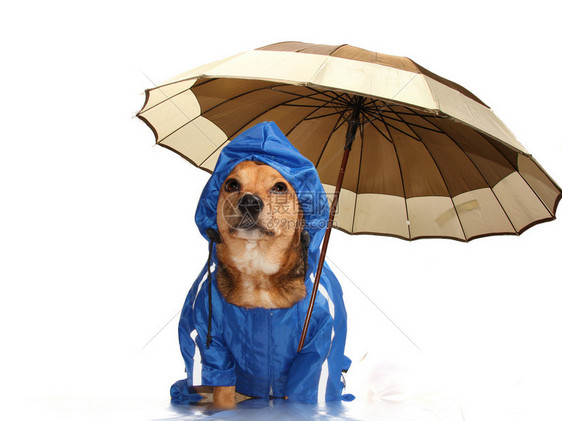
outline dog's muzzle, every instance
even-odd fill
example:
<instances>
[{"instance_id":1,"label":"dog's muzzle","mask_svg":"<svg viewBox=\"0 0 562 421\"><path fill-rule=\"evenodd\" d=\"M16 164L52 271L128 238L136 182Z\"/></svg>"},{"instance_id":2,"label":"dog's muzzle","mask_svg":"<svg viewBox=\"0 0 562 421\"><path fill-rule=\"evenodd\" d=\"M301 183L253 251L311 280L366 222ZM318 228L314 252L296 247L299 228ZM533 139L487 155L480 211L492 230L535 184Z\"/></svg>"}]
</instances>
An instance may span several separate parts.
<instances>
[{"instance_id":1,"label":"dog's muzzle","mask_svg":"<svg viewBox=\"0 0 562 421\"><path fill-rule=\"evenodd\" d=\"M263 202L258 196L251 194L246 194L241 197L238 203L238 208L242 214L242 218L238 227L244 229L250 229L255 227L260 213L264 206Z\"/></svg>"}]
</instances>

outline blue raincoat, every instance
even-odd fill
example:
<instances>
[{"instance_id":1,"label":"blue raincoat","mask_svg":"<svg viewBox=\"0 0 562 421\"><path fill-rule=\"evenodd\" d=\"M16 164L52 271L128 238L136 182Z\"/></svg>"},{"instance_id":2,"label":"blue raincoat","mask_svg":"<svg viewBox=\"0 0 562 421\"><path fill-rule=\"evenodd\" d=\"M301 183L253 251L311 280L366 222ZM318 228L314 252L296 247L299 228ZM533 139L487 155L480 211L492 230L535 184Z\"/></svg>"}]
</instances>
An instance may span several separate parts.
<instances>
[{"instance_id":1,"label":"blue raincoat","mask_svg":"<svg viewBox=\"0 0 562 421\"><path fill-rule=\"evenodd\" d=\"M193 284L186 298L179 324L179 340L188 378L176 382L171 389L172 402L178 404L192 403L201 398L193 392L193 362L196 344L201 354L202 368L202 384L208 386L236 386L236 391L249 396L263 398L287 396L290 401L316 403L322 366L327 359L328 377L325 394L326 401L352 400L352 395L343 395L342 371L347 371L351 362L344 354L347 325L347 317L339 282L325 261L319 288L304 348L297 353L298 344L305 318L329 213L328 201L314 165L295 148L273 122L265 122L248 129L233 140L222 150L213 173L202 192L196 212L195 220L201 233L210 243L210 266L205 266ZM216 286L216 273L217 261L216 248L206 232L209 227L217 231L217 205L220 189L225 179L236 165L245 160L260 161L276 169L294 187L304 214L305 228L310 236L306 282L307 296L290 308L284 309L243 308L229 303L223 298ZM211 330L209 333L209 282L211 282ZM208 332L212 338L208 346L206 340ZM195 342L191 334L196 331Z\"/></svg>"}]
</instances>

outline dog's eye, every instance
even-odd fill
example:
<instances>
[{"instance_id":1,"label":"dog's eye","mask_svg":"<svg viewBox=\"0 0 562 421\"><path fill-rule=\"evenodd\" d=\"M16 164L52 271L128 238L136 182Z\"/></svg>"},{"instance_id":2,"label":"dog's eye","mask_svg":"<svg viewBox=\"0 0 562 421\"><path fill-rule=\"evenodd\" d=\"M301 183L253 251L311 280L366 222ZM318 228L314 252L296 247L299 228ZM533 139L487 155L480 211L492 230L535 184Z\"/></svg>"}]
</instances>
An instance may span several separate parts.
<instances>
[{"instance_id":1,"label":"dog's eye","mask_svg":"<svg viewBox=\"0 0 562 421\"><path fill-rule=\"evenodd\" d=\"M225 190L228 192L240 191L240 187L238 181L234 179L230 179L225 182Z\"/></svg>"},{"instance_id":2,"label":"dog's eye","mask_svg":"<svg viewBox=\"0 0 562 421\"><path fill-rule=\"evenodd\" d=\"M287 187L285 183L281 182L279 182L275 184L272 190L275 193L284 193L287 191Z\"/></svg>"}]
</instances>

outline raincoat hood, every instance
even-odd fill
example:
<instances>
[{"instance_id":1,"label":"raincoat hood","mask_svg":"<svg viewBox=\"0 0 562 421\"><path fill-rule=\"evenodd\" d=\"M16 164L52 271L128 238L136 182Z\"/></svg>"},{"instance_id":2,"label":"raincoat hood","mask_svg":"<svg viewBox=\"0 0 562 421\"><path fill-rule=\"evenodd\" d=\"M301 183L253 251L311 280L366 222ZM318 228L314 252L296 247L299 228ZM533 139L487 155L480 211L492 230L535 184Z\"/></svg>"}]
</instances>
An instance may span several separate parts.
<instances>
[{"instance_id":1,"label":"raincoat hood","mask_svg":"<svg viewBox=\"0 0 562 421\"><path fill-rule=\"evenodd\" d=\"M337 279L325 261L306 344L300 352L296 351L310 297L311 289L319 258L321 242L325 232L329 215L329 204L314 165L297 150L273 122L265 122L248 129L230 142L222 149L213 173L203 190L196 211L195 220L201 234L210 242L209 260L190 289L183 308L179 326L180 347L186 366L187 379L176 382L171 389L172 403L192 403L199 398L192 392L193 380L193 362L196 344L201 354L202 366L202 384L208 386L236 386L237 391L253 397L287 397L291 400L310 403L317 402L320 373L326 359L329 373L325 389L325 401L351 399L352 395L343 395L342 371L347 371L351 362L344 354L347 323L341 288ZM221 186L237 164L248 160L260 161L276 169L294 188L302 209L305 223L304 228L309 234L306 281L307 296L289 309L247 309L228 303L217 290L216 283L216 271L218 262L215 245L216 239L209 232L217 231L217 205ZM193 331L197 332L195 342L190 335Z\"/></svg>"},{"instance_id":2,"label":"raincoat hood","mask_svg":"<svg viewBox=\"0 0 562 421\"><path fill-rule=\"evenodd\" d=\"M305 228L310 236L309 252L319 249L326 228L329 215L329 205L323 188L314 165L297 150L273 122L265 122L257 125L244 132L232 141L222 150L212 175L201 195L196 212L195 220L202 235L209 240L206 230L210 228L217 230L217 204L221 186L234 167L243 161L251 160L260 161L276 169L293 187L301 204L305 219Z\"/></svg>"}]
</instances>

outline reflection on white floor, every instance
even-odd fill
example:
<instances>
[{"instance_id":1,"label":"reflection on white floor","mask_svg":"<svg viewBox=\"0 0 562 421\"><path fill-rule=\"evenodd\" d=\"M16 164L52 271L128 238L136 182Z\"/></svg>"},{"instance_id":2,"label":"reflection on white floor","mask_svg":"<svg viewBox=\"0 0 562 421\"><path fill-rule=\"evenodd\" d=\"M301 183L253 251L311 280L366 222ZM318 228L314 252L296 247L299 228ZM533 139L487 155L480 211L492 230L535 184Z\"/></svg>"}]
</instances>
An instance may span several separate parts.
<instances>
[{"instance_id":1,"label":"reflection on white floor","mask_svg":"<svg viewBox=\"0 0 562 421\"><path fill-rule=\"evenodd\" d=\"M195 420L204 419L239 420L334 420L338 419L380 421L464 421L462 410L454 398L449 395L449 386L441 379L438 368L434 367L403 335L382 316L373 312L369 316L369 335L361 334L357 322L350 326L347 354L354 360L350 369L345 375L346 392L356 396L355 401L336 404L302 405L276 400L251 400L241 403L236 410L218 412L195 406L172 406L169 402L168 387L181 376L179 350L174 348L175 338L175 322L170 324L154 341L132 358L117 362L111 371L98 373L72 391L54 395L48 393L44 395L34 389L35 397L24 398L20 405L27 418L34 413L42 419L71 420L101 419L106 420ZM357 316L354 308L349 308L349 314L351 321Z\"/></svg>"},{"instance_id":2,"label":"reflection on white floor","mask_svg":"<svg viewBox=\"0 0 562 421\"><path fill-rule=\"evenodd\" d=\"M35 401L31 406L24 404L21 413L27 419L38 416L42 419L73 420L92 420L96 419L111 420L122 420L127 419L163 421L182 421L207 419L240 420L332 420L413 421L445 420L450 421L463 420L461 411L453 402L431 393L405 394L397 390L397 386L389 384L386 390L365 390L370 397L365 401L358 400L339 404L327 404L315 405L293 404L280 400L270 400L256 399L243 402L235 410L225 411L215 411L195 406L171 406L164 400L136 399L121 399L113 397L51 397Z\"/></svg>"}]
</instances>

